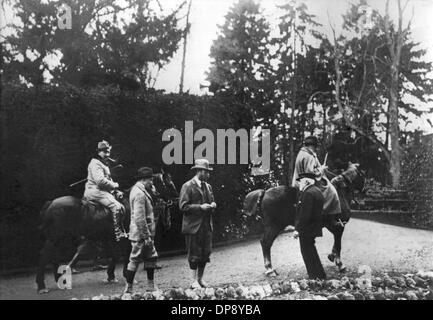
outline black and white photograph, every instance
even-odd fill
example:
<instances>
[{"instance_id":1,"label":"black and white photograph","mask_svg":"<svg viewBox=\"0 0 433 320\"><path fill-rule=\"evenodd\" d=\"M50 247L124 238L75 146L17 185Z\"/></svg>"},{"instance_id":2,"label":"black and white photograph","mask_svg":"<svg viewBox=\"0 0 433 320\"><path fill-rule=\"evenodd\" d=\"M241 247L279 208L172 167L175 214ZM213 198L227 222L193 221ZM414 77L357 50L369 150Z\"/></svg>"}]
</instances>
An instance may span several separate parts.
<instances>
[{"instance_id":1,"label":"black and white photograph","mask_svg":"<svg viewBox=\"0 0 433 320\"><path fill-rule=\"evenodd\" d=\"M145 305L159 308L161 319L223 318L229 316L256 318L267 317L271 305L286 300L433 300L433 0L0 0L0 300L142 300Z\"/></svg>"}]
</instances>

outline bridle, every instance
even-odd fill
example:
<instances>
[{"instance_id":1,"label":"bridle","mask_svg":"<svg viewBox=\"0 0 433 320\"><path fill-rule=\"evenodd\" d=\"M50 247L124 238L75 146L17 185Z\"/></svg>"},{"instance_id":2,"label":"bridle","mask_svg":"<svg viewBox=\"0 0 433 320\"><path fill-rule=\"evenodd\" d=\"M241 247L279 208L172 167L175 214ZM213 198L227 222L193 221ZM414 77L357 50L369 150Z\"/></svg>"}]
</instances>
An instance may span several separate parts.
<instances>
[{"instance_id":1,"label":"bridle","mask_svg":"<svg viewBox=\"0 0 433 320\"><path fill-rule=\"evenodd\" d=\"M168 189L169 189L163 175L163 173L159 173L155 175L166 193ZM163 200L165 199L160 198L160 200L162 200L167 207L171 207L175 205L176 205L176 201L180 198L173 197L175 198L170 198L166 201ZM173 186L175 190L174 184L171 182L173 185Z\"/></svg>"}]
</instances>

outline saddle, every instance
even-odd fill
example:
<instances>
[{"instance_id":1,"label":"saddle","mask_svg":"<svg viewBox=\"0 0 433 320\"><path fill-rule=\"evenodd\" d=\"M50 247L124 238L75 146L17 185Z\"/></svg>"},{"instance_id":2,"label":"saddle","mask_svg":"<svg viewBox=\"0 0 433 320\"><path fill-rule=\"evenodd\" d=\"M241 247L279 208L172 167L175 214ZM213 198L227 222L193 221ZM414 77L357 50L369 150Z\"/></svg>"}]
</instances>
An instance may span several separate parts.
<instances>
[{"instance_id":1,"label":"saddle","mask_svg":"<svg viewBox=\"0 0 433 320\"><path fill-rule=\"evenodd\" d=\"M82 203L83 211L88 215L92 217L97 220L104 219L109 217L112 218L112 214L109 208L104 206L97 202L83 198L81 201ZM125 209L123 205L120 213L121 215L121 219L123 219L125 211Z\"/></svg>"}]
</instances>

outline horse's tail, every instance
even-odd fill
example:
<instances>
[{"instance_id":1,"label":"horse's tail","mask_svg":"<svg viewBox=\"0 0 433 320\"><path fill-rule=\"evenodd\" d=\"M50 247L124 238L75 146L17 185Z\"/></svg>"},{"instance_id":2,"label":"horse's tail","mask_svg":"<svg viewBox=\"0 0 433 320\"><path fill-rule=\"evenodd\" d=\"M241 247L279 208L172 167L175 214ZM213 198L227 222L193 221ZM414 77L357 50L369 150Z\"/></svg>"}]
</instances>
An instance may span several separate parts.
<instances>
[{"instance_id":1,"label":"horse's tail","mask_svg":"<svg viewBox=\"0 0 433 320\"><path fill-rule=\"evenodd\" d=\"M265 194L265 190L262 189L258 189L251 192L247 194L244 201L243 208L243 214L247 216L256 216L260 215L261 211L261 205L263 198Z\"/></svg>"},{"instance_id":2,"label":"horse's tail","mask_svg":"<svg viewBox=\"0 0 433 320\"><path fill-rule=\"evenodd\" d=\"M47 210L51 204L53 202L51 201L46 201L41 209L40 214L40 223L38 227L39 230L43 232L46 231L48 225L50 220L47 214Z\"/></svg>"}]
</instances>

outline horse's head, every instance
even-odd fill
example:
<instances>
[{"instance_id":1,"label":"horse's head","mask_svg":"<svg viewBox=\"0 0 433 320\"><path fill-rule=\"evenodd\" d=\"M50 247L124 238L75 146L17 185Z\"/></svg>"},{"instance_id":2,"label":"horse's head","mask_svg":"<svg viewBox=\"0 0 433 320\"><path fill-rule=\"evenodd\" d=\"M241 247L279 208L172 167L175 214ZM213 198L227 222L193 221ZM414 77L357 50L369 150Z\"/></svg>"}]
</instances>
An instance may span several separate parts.
<instances>
[{"instance_id":1,"label":"horse's head","mask_svg":"<svg viewBox=\"0 0 433 320\"><path fill-rule=\"evenodd\" d=\"M162 198L163 200L167 201L174 198L177 198L179 195L175 185L169 173L163 171L162 173L155 174L153 181L153 184L155 188L153 195L158 198Z\"/></svg>"},{"instance_id":2,"label":"horse's head","mask_svg":"<svg viewBox=\"0 0 433 320\"><path fill-rule=\"evenodd\" d=\"M357 163L353 163L349 161L348 166L348 168L341 174L344 178L348 184L351 189L356 190L363 192L365 188L365 174L359 168L359 164Z\"/></svg>"}]
</instances>

